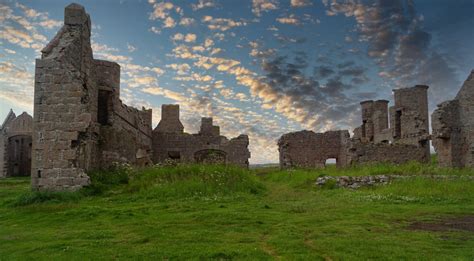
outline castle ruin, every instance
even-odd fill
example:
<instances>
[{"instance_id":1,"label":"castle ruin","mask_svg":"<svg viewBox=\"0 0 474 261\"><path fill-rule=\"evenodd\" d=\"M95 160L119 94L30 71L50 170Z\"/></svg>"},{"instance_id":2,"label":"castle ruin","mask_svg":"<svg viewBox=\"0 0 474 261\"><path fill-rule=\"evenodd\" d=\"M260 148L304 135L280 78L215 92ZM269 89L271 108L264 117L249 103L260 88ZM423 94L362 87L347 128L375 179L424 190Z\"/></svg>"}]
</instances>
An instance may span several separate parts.
<instances>
[{"instance_id":1,"label":"castle ruin","mask_svg":"<svg viewBox=\"0 0 474 261\"><path fill-rule=\"evenodd\" d=\"M125 105L120 98L120 66L114 62L94 59L91 47L91 20L83 7L77 4L71 4L65 8L64 25L53 39L42 51L41 59L36 60L35 75L34 118L25 113L17 117L11 110L0 129L0 177L17 176L31 173L32 188L42 190L76 190L91 183L87 172L95 169L106 168L117 162L143 166L170 161L185 163L208 163L231 164L248 168L250 155L248 135L243 135L230 139L220 135L220 126L215 126L212 118L202 118L200 130L197 134L186 133L180 119L179 105L163 105L161 122L152 130L152 110L138 109ZM335 159L337 166L347 166L353 164L381 162L402 163L412 160L427 163L430 159L429 142L431 138L438 155L439 165L449 167L474 167L474 74L474 70L465 82L455 99L442 103L432 115L432 138L429 131L427 86L422 85L394 90L394 106L388 107L388 100L361 101L362 125L354 129L353 137L345 130L316 133L307 130L285 134L278 141L281 168L303 167L308 168L324 167L328 159Z\"/></svg>"},{"instance_id":2,"label":"castle ruin","mask_svg":"<svg viewBox=\"0 0 474 261\"><path fill-rule=\"evenodd\" d=\"M203 131L198 137L193 135L192 139L186 138L175 143L170 140L160 139L161 129L170 130L164 127L168 119L164 119L155 132L152 131L152 111L143 108L140 110L123 104L120 98L120 66L114 62L93 59L90 39L91 33L91 20L83 7L77 4L70 4L65 8L64 25L53 39L42 51L41 59L36 59L34 107L34 122L32 146L32 186L36 189L63 190L75 190L90 183L87 172L94 169L105 168L117 162L143 166L153 164L152 155L159 163L162 158L160 152L164 149L181 149L184 162L190 162L189 152L199 162L206 162L209 152L225 153L223 162L247 166L249 156L247 135L229 141L219 135L218 127L212 125L212 120L207 119L203 125ZM166 154L175 155L171 151ZM164 116L168 115L165 108Z\"/></svg>"},{"instance_id":3,"label":"castle ruin","mask_svg":"<svg viewBox=\"0 0 474 261\"><path fill-rule=\"evenodd\" d=\"M247 135L241 135L230 140L225 137L220 135L220 130L219 126L213 126L213 118L202 118L199 133L195 134L184 133L184 128L179 118L179 105L162 105L162 115L161 120L153 132L153 161L157 163L161 163L169 160L186 163L217 163L221 164L226 163L243 167L248 168L250 155L250 151L248 150L249 140Z\"/></svg>"},{"instance_id":4,"label":"castle ruin","mask_svg":"<svg viewBox=\"0 0 474 261\"><path fill-rule=\"evenodd\" d=\"M315 133L311 131L303 131L285 134L278 141L280 157L280 168L301 167L305 168L324 167L327 159L336 159L337 166L346 166L352 164L358 164L380 162L402 163L412 160L423 162L428 162L430 158L429 143L430 136L429 132L427 86L419 85L413 87L393 90L395 103L392 107L388 108L388 100L366 101L361 102L362 125L354 130L352 139L347 130L333 131L322 133Z\"/></svg>"}]
</instances>

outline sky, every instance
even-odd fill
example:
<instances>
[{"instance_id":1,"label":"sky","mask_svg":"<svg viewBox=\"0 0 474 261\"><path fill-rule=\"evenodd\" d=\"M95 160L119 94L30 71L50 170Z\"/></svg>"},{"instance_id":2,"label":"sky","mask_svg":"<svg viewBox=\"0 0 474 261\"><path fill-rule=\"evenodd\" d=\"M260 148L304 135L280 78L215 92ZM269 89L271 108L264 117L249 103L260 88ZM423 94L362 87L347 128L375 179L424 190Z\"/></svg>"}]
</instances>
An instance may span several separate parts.
<instances>
[{"instance_id":1,"label":"sky","mask_svg":"<svg viewBox=\"0 0 474 261\"><path fill-rule=\"evenodd\" d=\"M216 124L221 126L221 134L234 138L241 133L250 135L251 164L278 162L277 140L284 133L306 129L318 132L340 129L352 130L360 124L360 101L372 99L389 99L393 105L392 89L422 84L429 85L429 104L431 112L439 102L453 98L463 82L474 67L474 0L393 0L387 1L331 0L208 0L182 1L133 0L77 0L91 16L93 58L114 61L121 65L121 99L128 105L153 109L153 126L159 123L162 104L180 104L182 121L186 132L195 133L199 127L201 117L213 117ZM40 57L42 49L63 25L64 8L71 2L59 0L14 1L0 0L0 122L4 119L11 108L18 114L24 111L33 114L34 73L35 59Z\"/></svg>"}]
</instances>

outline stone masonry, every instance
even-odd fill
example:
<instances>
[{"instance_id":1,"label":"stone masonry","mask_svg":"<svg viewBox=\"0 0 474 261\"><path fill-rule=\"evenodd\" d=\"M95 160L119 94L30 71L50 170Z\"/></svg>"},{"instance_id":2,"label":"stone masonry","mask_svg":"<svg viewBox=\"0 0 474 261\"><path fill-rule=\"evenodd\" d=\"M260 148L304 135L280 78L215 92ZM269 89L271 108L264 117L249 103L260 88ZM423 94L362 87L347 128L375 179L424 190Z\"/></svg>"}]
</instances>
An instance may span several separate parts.
<instances>
[{"instance_id":1,"label":"stone masonry","mask_svg":"<svg viewBox=\"0 0 474 261\"><path fill-rule=\"evenodd\" d=\"M25 112L18 116L11 110L10 111L0 128L0 177L27 176L31 174L31 150L32 144L33 118Z\"/></svg>"},{"instance_id":2,"label":"stone masonry","mask_svg":"<svg viewBox=\"0 0 474 261\"><path fill-rule=\"evenodd\" d=\"M90 17L79 4L71 4L65 8L64 25L53 39L42 51L42 58L36 60L34 105L34 120L32 170L32 185L34 189L65 190L74 190L90 183L86 172L93 169L105 167L112 162L123 162L147 164L150 160L152 136L151 129L151 110L140 110L124 105L120 100L120 66L116 63L94 59L90 43L91 27Z\"/></svg>"},{"instance_id":3,"label":"stone masonry","mask_svg":"<svg viewBox=\"0 0 474 261\"><path fill-rule=\"evenodd\" d=\"M389 162L399 164L413 160L421 162L428 162L430 158L429 139L430 141L429 126L428 101L427 92L429 86L421 85L417 85L413 87L397 89L393 90L394 96L394 106L388 107L389 102L385 100L369 101L361 102L362 125L354 130L354 134L348 149L348 163L358 163Z\"/></svg>"},{"instance_id":4,"label":"stone masonry","mask_svg":"<svg viewBox=\"0 0 474 261\"><path fill-rule=\"evenodd\" d=\"M432 116L433 145L438 155L438 161L440 166L447 167L474 167L474 71L471 72L458 93L455 99L439 104L437 109L433 112Z\"/></svg>"},{"instance_id":5,"label":"stone masonry","mask_svg":"<svg viewBox=\"0 0 474 261\"><path fill-rule=\"evenodd\" d=\"M280 138L278 142L280 157L280 167L283 169L294 167L303 168L317 168L324 167L327 159L336 159L337 166L345 166L347 163L347 149L350 139L350 135L347 130L335 131L330 131L323 133L316 133L304 130L302 131L285 134Z\"/></svg>"},{"instance_id":6,"label":"stone masonry","mask_svg":"<svg viewBox=\"0 0 474 261\"><path fill-rule=\"evenodd\" d=\"M241 135L230 140L225 137L220 135L220 130L219 126L214 126L212 118L202 118L200 130L198 134L191 134L184 132L184 128L179 118L179 105L162 105L162 115L161 120L153 132L153 161L156 163L162 163L170 160L172 161L186 163L212 163L231 164L247 168L249 164L250 152L248 149L249 140L247 135Z\"/></svg>"},{"instance_id":7,"label":"stone masonry","mask_svg":"<svg viewBox=\"0 0 474 261\"><path fill-rule=\"evenodd\" d=\"M327 158L335 158L338 166L362 163L389 162L398 164L413 160L424 162L428 162L430 158L429 143L430 136L429 134L427 86L418 85L414 87L394 90L395 105L388 109L388 100L366 101L361 102L362 125L354 130L354 135L351 139L347 130L316 133L309 131L296 132L283 135L278 142L280 155L280 168L300 167L309 168L324 167Z\"/></svg>"}]
</instances>

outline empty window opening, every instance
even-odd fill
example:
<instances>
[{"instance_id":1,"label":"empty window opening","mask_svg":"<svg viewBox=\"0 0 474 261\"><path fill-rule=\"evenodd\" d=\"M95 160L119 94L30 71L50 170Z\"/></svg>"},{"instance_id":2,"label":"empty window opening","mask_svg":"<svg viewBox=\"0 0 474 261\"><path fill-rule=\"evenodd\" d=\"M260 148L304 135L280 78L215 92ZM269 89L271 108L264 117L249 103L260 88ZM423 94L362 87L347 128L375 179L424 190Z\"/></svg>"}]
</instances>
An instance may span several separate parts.
<instances>
[{"instance_id":1,"label":"empty window opening","mask_svg":"<svg viewBox=\"0 0 474 261\"><path fill-rule=\"evenodd\" d=\"M394 136L397 138L401 138L401 120L402 112L399 110L397 110L395 116L395 131Z\"/></svg>"},{"instance_id":2,"label":"empty window opening","mask_svg":"<svg viewBox=\"0 0 474 261\"><path fill-rule=\"evenodd\" d=\"M366 136L366 125L367 121L365 120L364 119L362 126L362 137L365 138Z\"/></svg>"},{"instance_id":3,"label":"empty window opening","mask_svg":"<svg viewBox=\"0 0 474 261\"><path fill-rule=\"evenodd\" d=\"M337 163L337 159L335 158L328 158L325 163L325 166L335 166Z\"/></svg>"},{"instance_id":4,"label":"empty window opening","mask_svg":"<svg viewBox=\"0 0 474 261\"><path fill-rule=\"evenodd\" d=\"M98 103L98 111L97 118L98 122L102 125L108 125L109 123L109 107L111 106L111 102L110 100L111 96L109 91L100 90L99 92Z\"/></svg>"}]
</instances>

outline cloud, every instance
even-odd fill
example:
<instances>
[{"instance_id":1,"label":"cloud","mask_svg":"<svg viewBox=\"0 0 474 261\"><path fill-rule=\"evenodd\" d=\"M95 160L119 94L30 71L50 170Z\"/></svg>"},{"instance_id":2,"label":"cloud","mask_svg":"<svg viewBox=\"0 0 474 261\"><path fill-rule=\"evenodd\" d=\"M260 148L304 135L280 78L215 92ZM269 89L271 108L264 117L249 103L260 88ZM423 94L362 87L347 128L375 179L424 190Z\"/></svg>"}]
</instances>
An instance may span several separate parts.
<instances>
[{"instance_id":1,"label":"cloud","mask_svg":"<svg viewBox=\"0 0 474 261\"><path fill-rule=\"evenodd\" d=\"M0 61L0 83L1 89L0 96L0 100L5 100L22 108L28 111L32 111L33 103L33 94L34 78L33 73L26 70L26 68L21 65L16 64L9 60L5 61Z\"/></svg>"},{"instance_id":2,"label":"cloud","mask_svg":"<svg viewBox=\"0 0 474 261\"><path fill-rule=\"evenodd\" d=\"M147 88L142 89L143 92L146 93L154 95L158 95L163 96L170 99L174 100L178 102L186 101L188 99L183 95L179 93L159 87L149 87Z\"/></svg>"},{"instance_id":3,"label":"cloud","mask_svg":"<svg viewBox=\"0 0 474 261\"><path fill-rule=\"evenodd\" d=\"M159 3L152 3L153 5L154 10L153 11L150 15L150 19L153 20L161 19L163 20L167 18L169 16L170 10L172 10L174 7L173 3L169 2L161 2Z\"/></svg>"},{"instance_id":4,"label":"cloud","mask_svg":"<svg viewBox=\"0 0 474 261\"><path fill-rule=\"evenodd\" d=\"M175 20L171 17L166 17L163 23L163 27L166 28L172 28L176 26L176 24Z\"/></svg>"},{"instance_id":5,"label":"cloud","mask_svg":"<svg viewBox=\"0 0 474 261\"><path fill-rule=\"evenodd\" d=\"M190 68L189 64L183 63L181 64L172 64L166 65L167 68L171 68L176 71L178 75L185 75L191 70L191 66Z\"/></svg>"},{"instance_id":6,"label":"cloud","mask_svg":"<svg viewBox=\"0 0 474 261\"><path fill-rule=\"evenodd\" d=\"M288 17L281 17L276 19L279 23L283 24L298 25L300 24L300 22L293 14Z\"/></svg>"},{"instance_id":7,"label":"cloud","mask_svg":"<svg viewBox=\"0 0 474 261\"><path fill-rule=\"evenodd\" d=\"M315 68L315 73L316 77L321 78L327 78L327 77L332 75L336 72L332 68L326 65L320 65Z\"/></svg>"},{"instance_id":8,"label":"cloud","mask_svg":"<svg viewBox=\"0 0 474 261\"><path fill-rule=\"evenodd\" d=\"M275 0L252 0L252 12L257 16L261 16L262 11L263 12L267 12L271 10L274 10L278 9L278 2Z\"/></svg>"},{"instance_id":9,"label":"cloud","mask_svg":"<svg viewBox=\"0 0 474 261\"><path fill-rule=\"evenodd\" d=\"M312 4L311 0L291 0L291 2L290 3L292 7L303 7L312 5Z\"/></svg>"},{"instance_id":10,"label":"cloud","mask_svg":"<svg viewBox=\"0 0 474 261\"><path fill-rule=\"evenodd\" d=\"M189 43L194 42L195 42L197 37L196 34L186 34L185 38L184 36L184 41Z\"/></svg>"},{"instance_id":11,"label":"cloud","mask_svg":"<svg viewBox=\"0 0 474 261\"><path fill-rule=\"evenodd\" d=\"M185 26L189 26L194 24L195 23L195 19L191 18L183 17L185 18L181 18L181 21L180 19L179 25Z\"/></svg>"},{"instance_id":12,"label":"cloud","mask_svg":"<svg viewBox=\"0 0 474 261\"><path fill-rule=\"evenodd\" d=\"M13 8L11 6L0 4L0 39L3 39L10 43L18 46L22 48L30 48L39 51L45 46L47 38L43 34L39 32L39 29L52 29L61 26L62 22L50 19L48 13L44 12L39 12L24 5L17 3L14 6L20 9L23 15L16 15Z\"/></svg>"},{"instance_id":13,"label":"cloud","mask_svg":"<svg viewBox=\"0 0 474 261\"><path fill-rule=\"evenodd\" d=\"M214 18L211 16L207 15L202 18L202 22L208 24L208 28L211 30L215 30L226 31L235 27L246 26L248 22L242 21L237 21L227 18Z\"/></svg>"},{"instance_id":14,"label":"cloud","mask_svg":"<svg viewBox=\"0 0 474 261\"><path fill-rule=\"evenodd\" d=\"M170 2L162 2L156 3L156 1L149 1L153 8L153 12L149 14L149 19L152 20L158 20L162 21L162 27L165 28L173 28L175 27L177 23L175 19L171 16L171 12L173 12L181 16L183 15L183 11L181 7L177 6ZM156 27L152 27L150 30L153 32L160 34L160 30Z\"/></svg>"},{"instance_id":15,"label":"cloud","mask_svg":"<svg viewBox=\"0 0 474 261\"><path fill-rule=\"evenodd\" d=\"M160 34L161 33L161 29L158 28L154 26L153 26L148 30L156 34Z\"/></svg>"},{"instance_id":16,"label":"cloud","mask_svg":"<svg viewBox=\"0 0 474 261\"><path fill-rule=\"evenodd\" d=\"M130 52L134 52L138 49L136 47L128 43L127 44L127 50Z\"/></svg>"},{"instance_id":17,"label":"cloud","mask_svg":"<svg viewBox=\"0 0 474 261\"><path fill-rule=\"evenodd\" d=\"M208 8L216 6L216 3L212 0L199 0L197 4L192 4L192 10L195 11L200 10L198 9Z\"/></svg>"},{"instance_id":18,"label":"cloud","mask_svg":"<svg viewBox=\"0 0 474 261\"><path fill-rule=\"evenodd\" d=\"M326 13L331 16L341 13L348 17L353 17L357 23L357 30L360 40L368 43L368 54L380 67L379 75L393 82L394 87L404 87L416 84L426 84L430 86L430 92L432 99L436 102L440 102L448 91L443 83L451 82L451 85L459 85L454 69L445 56L432 45L432 36L423 27L423 17L417 14L413 1L396 0L392 1L378 1L372 4L356 1L346 1L342 2L325 0L324 3L328 9ZM426 76L429 68L440 73L431 77Z\"/></svg>"},{"instance_id":19,"label":"cloud","mask_svg":"<svg viewBox=\"0 0 474 261\"><path fill-rule=\"evenodd\" d=\"M276 49L272 48L264 49L261 48L260 44L256 41L252 41L248 43L251 48L251 50L249 54L250 56L260 58L267 58L272 56L276 53Z\"/></svg>"}]
</instances>

